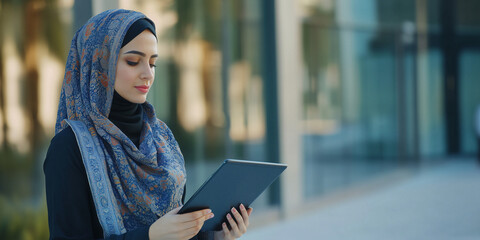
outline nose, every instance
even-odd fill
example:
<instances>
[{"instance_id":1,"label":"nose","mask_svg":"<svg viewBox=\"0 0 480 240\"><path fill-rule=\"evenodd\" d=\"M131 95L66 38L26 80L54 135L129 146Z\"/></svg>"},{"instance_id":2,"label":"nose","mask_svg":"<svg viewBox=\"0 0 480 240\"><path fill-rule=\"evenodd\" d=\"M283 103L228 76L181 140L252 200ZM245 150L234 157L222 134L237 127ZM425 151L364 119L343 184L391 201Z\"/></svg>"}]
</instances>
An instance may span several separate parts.
<instances>
[{"instance_id":1,"label":"nose","mask_svg":"<svg viewBox=\"0 0 480 240\"><path fill-rule=\"evenodd\" d=\"M154 68L151 67L149 63L145 63L142 69L142 71L140 77L141 79L146 80L152 80L154 77Z\"/></svg>"}]
</instances>

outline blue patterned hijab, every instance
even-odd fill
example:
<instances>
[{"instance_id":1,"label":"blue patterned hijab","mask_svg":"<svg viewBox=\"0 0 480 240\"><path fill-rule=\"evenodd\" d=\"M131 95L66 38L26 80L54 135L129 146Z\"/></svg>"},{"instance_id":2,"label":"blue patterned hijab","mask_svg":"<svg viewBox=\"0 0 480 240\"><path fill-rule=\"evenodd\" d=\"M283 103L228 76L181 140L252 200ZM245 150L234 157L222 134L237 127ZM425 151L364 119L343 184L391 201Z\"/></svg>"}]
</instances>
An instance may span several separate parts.
<instances>
[{"instance_id":1,"label":"blue patterned hijab","mask_svg":"<svg viewBox=\"0 0 480 240\"><path fill-rule=\"evenodd\" d=\"M106 166L106 175L104 183L111 187L113 199L121 227L121 233L143 226L148 226L164 214L180 205L186 180L185 175L184 161L178 145L169 128L161 121L157 119L152 105L147 102L143 103L143 127L140 138L140 144L138 148L123 132L108 119L114 92L114 85L118 55L125 35L130 26L137 20L146 17L138 12L117 9L103 12L93 17L74 35L66 64L65 73L59 104L55 130L57 134L68 126L68 121L77 121L83 123L86 127L86 132L91 135L100 152L102 164ZM102 200L96 204L98 216L98 207ZM94 187L90 181L90 188Z\"/></svg>"}]
</instances>

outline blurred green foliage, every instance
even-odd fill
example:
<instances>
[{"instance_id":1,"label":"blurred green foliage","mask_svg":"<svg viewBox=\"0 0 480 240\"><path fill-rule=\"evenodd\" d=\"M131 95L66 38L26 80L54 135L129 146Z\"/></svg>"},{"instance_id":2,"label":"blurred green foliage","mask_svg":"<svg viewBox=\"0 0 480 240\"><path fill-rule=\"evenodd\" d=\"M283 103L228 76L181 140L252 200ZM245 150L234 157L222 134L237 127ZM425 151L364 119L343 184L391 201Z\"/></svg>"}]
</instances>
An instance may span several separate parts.
<instances>
[{"instance_id":1,"label":"blurred green foliage","mask_svg":"<svg viewBox=\"0 0 480 240\"><path fill-rule=\"evenodd\" d=\"M45 0L45 6L44 10L40 12L42 21L42 32L49 50L60 60L65 63L69 47L69 41L65 39L66 37L66 33L70 33L70 29L60 18L59 10L58 5L58 0Z\"/></svg>"},{"instance_id":2,"label":"blurred green foliage","mask_svg":"<svg viewBox=\"0 0 480 240\"><path fill-rule=\"evenodd\" d=\"M44 194L35 197L34 184L37 180L34 173L35 163L32 154L22 154L8 148L0 150L0 239L7 240L48 239L49 234L48 225L47 209Z\"/></svg>"},{"instance_id":3,"label":"blurred green foliage","mask_svg":"<svg viewBox=\"0 0 480 240\"><path fill-rule=\"evenodd\" d=\"M32 154L21 154L16 151L9 148L5 148L0 150L0 196L12 197L19 198L26 198L30 197L32 190L32 173L34 165Z\"/></svg>"},{"instance_id":4,"label":"blurred green foliage","mask_svg":"<svg viewBox=\"0 0 480 240\"><path fill-rule=\"evenodd\" d=\"M38 207L25 203L23 199L15 198L7 198L1 195L0 196L0 212L2 213L0 216L0 236L2 240L27 240L48 239L49 235L46 204L42 204Z\"/></svg>"}]
</instances>

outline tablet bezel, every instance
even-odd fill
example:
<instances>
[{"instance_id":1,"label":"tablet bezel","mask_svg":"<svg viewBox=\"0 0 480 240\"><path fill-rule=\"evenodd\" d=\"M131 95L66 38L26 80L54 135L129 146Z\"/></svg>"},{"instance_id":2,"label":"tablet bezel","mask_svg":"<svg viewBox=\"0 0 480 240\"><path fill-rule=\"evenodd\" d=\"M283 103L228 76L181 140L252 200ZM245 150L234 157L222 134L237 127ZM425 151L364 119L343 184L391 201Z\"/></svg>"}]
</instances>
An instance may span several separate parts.
<instances>
[{"instance_id":1,"label":"tablet bezel","mask_svg":"<svg viewBox=\"0 0 480 240\"><path fill-rule=\"evenodd\" d=\"M262 192L264 192L281 174L287 168L287 164L264 162L253 161L232 159L226 159L208 179L208 180L204 182L182 207L177 214L181 214L207 208L209 207L204 206L199 206L195 207L196 202L195 202L197 198L202 197L201 194L203 190L208 186L210 182L212 182L220 171L225 167L232 164L248 164L258 166L281 168L276 171L280 171L277 176L273 179L271 181L267 186ZM260 193L249 203L244 203L247 208L256 200L261 193ZM215 230L221 230L220 226L217 226ZM216 214L215 218L219 217L224 218L226 216L218 216ZM207 231L213 229L206 229ZM202 230L206 230L203 227Z\"/></svg>"}]
</instances>

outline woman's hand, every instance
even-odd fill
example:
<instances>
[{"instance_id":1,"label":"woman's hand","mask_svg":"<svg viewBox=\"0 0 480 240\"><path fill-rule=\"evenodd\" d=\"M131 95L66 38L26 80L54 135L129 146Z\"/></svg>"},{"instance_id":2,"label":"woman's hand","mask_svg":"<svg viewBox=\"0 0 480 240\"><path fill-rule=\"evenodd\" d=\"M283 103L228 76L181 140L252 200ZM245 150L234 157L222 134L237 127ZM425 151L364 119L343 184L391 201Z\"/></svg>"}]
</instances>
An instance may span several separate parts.
<instances>
[{"instance_id":1,"label":"woman's hand","mask_svg":"<svg viewBox=\"0 0 480 240\"><path fill-rule=\"evenodd\" d=\"M177 207L160 218L151 225L149 229L149 240L187 240L197 235L206 220L213 218L213 214L210 209L206 209L184 214L177 214L181 207Z\"/></svg>"},{"instance_id":2,"label":"woman's hand","mask_svg":"<svg viewBox=\"0 0 480 240\"><path fill-rule=\"evenodd\" d=\"M222 225L222 231L215 232L214 239L217 240L231 240L239 238L246 233L249 223L249 217L253 209L252 208L246 209L242 203L240 206L240 213L233 207L231 213L227 214L227 220L230 226L230 230L225 221Z\"/></svg>"}]
</instances>

